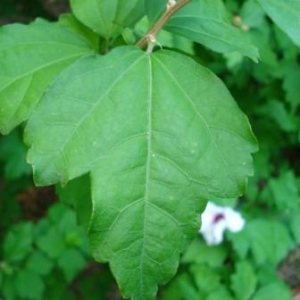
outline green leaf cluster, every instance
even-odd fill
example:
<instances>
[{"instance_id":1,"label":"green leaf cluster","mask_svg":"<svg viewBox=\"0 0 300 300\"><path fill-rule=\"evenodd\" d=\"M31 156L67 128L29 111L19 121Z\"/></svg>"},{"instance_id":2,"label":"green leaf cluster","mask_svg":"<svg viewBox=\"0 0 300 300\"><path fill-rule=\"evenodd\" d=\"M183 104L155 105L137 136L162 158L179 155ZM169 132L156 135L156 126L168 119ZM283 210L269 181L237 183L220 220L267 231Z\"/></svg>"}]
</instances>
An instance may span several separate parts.
<instances>
[{"instance_id":1,"label":"green leaf cluster","mask_svg":"<svg viewBox=\"0 0 300 300\"><path fill-rule=\"evenodd\" d=\"M193 299L219 299L238 300L263 299L267 300L270 295L273 295L274 299L291 299L291 294L289 288L280 280L276 274L276 268L279 262L286 256L292 245L292 240L285 228L281 227L282 233L276 232L276 238L272 239L269 235L274 235L274 231L280 228L273 228L268 232L263 228L270 224L261 224L256 220L254 225L249 224L245 230L238 234L228 234L228 243L217 246L207 246L202 239L198 238L193 242L184 255L181 262L182 268L177 276L162 290L161 297L165 300L178 299L182 300ZM262 230L266 231L263 235L259 235ZM274 221L274 227L280 226Z\"/></svg>"},{"instance_id":2,"label":"green leaf cluster","mask_svg":"<svg viewBox=\"0 0 300 300\"><path fill-rule=\"evenodd\" d=\"M36 224L29 222L25 222L12 226L5 236L3 243L2 255L0 265L0 295L6 299L55 299L62 298L68 294L67 285L81 272L88 262L89 256L87 238L82 228L76 225L74 212L69 208L62 204L56 204L49 210L47 218L43 218ZM55 283L55 288L53 291L53 280Z\"/></svg>"}]
</instances>

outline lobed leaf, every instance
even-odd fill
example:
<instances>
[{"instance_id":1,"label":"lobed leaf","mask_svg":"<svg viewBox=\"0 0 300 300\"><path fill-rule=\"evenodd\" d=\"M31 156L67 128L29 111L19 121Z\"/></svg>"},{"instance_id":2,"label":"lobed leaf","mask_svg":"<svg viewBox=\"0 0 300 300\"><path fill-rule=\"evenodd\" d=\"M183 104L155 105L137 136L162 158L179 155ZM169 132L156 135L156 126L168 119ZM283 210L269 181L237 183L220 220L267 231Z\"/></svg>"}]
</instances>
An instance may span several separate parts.
<instances>
[{"instance_id":1,"label":"lobed leaf","mask_svg":"<svg viewBox=\"0 0 300 300\"><path fill-rule=\"evenodd\" d=\"M242 113L221 81L207 69L181 54L165 51L148 54L130 47L121 47L104 56L92 55L81 59L60 74L27 124L25 135L27 143L31 146L27 159L33 166L36 184L43 185L66 181L90 172L92 189L92 212L89 233L93 254L98 261L108 261L117 280L123 296L133 299L154 299L158 284L164 284L175 274L179 261L179 255L199 231L199 214L204 207L207 197L214 195L222 197L235 197L241 194L246 184L246 177L252 174L252 163L251 154L257 147L246 116Z\"/></svg>"},{"instance_id":2,"label":"lobed leaf","mask_svg":"<svg viewBox=\"0 0 300 300\"><path fill-rule=\"evenodd\" d=\"M72 10L75 16L84 24L103 37L108 40L121 32L122 28L130 26L140 19L144 14L144 0L138 0L124 1L120 0L70 0Z\"/></svg>"},{"instance_id":3,"label":"lobed leaf","mask_svg":"<svg viewBox=\"0 0 300 300\"><path fill-rule=\"evenodd\" d=\"M296 45L300 46L300 20L299 16L300 8L300 4L299 0L284 0L286 1L278 0L257 0L263 8L271 19L291 38Z\"/></svg>"},{"instance_id":4,"label":"lobed leaf","mask_svg":"<svg viewBox=\"0 0 300 300\"><path fill-rule=\"evenodd\" d=\"M55 77L66 67L81 57L87 54L93 53L94 45L79 35L74 33L69 30L58 25L40 20L29 25L16 24L4 26L0 29L0 132L7 133L27 118L34 109L46 89Z\"/></svg>"},{"instance_id":5,"label":"lobed leaf","mask_svg":"<svg viewBox=\"0 0 300 300\"><path fill-rule=\"evenodd\" d=\"M166 25L165 29L174 33L190 39L203 45L217 52L222 53L237 51L246 56L250 57L253 61L257 62L259 57L258 49L252 45L246 33L231 24L228 18L226 10L222 1L218 0L213 1L209 0L193 0L192 2L185 6L174 15Z\"/></svg>"}]
</instances>

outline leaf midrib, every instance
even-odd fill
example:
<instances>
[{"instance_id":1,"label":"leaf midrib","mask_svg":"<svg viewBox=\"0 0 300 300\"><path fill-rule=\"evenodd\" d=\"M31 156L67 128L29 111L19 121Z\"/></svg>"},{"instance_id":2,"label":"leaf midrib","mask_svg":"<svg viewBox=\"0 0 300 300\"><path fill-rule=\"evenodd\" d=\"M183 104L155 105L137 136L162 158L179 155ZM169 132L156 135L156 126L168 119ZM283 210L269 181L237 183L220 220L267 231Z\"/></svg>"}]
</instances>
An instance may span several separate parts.
<instances>
[{"instance_id":1,"label":"leaf midrib","mask_svg":"<svg viewBox=\"0 0 300 300\"><path fill-rule=\"evenodd\" d=\"M151 166L152 144L152 107L153 89L152 84L153 86L153 79L151 53L148 57L149 69L149 94L147 104L147 131L146 135L147 145L147 151L145 179L145 186L144 197L145 201L144 203L143 230L143 234L142 251L140 261L140 279L141 295L144 295L144 260L147 255L145 252L145 246L147 243L147 207L149 203L150 182L151 172Z\"/></svg>"}]
</instances>

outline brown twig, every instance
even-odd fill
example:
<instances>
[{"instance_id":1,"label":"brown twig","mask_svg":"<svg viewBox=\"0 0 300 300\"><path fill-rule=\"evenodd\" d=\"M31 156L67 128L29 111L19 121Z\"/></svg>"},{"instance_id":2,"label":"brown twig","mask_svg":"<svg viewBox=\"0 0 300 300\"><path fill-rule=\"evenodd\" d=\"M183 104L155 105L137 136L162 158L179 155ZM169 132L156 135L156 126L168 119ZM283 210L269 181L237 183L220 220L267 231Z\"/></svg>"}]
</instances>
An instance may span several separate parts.
<instances>
[{"instance_id":1,"label":"brown twig","mask_svg":"<svg viewBox=\"0 0 300 300\"><path fill-rule=\"evenodd\" d=\"M174 14L180 9L187 4L193 0L181 0L176 3L172 4L168 4L165 12L154 25L145 36L141 39L140 39L136 45L141 48L142 48L146 47L148 43L152 43L154 42L157 35L162 28L165 24L171 17Z\"/></svg>"}]
</instances>

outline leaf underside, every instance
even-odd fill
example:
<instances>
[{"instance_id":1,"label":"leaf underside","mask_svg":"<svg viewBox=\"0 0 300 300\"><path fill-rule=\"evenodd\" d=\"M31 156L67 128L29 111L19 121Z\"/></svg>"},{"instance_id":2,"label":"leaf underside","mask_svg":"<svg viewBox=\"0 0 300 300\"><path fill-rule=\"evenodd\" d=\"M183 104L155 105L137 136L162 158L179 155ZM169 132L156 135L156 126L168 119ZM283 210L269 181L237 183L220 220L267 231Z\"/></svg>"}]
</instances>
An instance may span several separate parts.
<instances>
[{"instance_id":1,"label":"leaf underside","mask_svg":"<svg viewBox=\"0 0 300 300\"><path fill-rule=\"evenodd\" d=\"M250 154L256 150L256 143L245 115L241 112L222 82L208 70L185 56L167 51L159 51L151 54L129 47L121 47L104 56L90 55L77 61L61 73L47 92L26 126L25 138L30 148L28 159L33 166L36 184L45 185L62 182L90 173L92 190L92 209L89 233L94 257L99 261L108 261L124 296L133 299L154 299L157 291L157 285L166 283L176 272L180 254L197 233L199 226L199 214L204 207L206 199L212 195L231 198L241 194L246 184L246 177L252 174L252 160Z\"/></svg>"}]
</instances>

